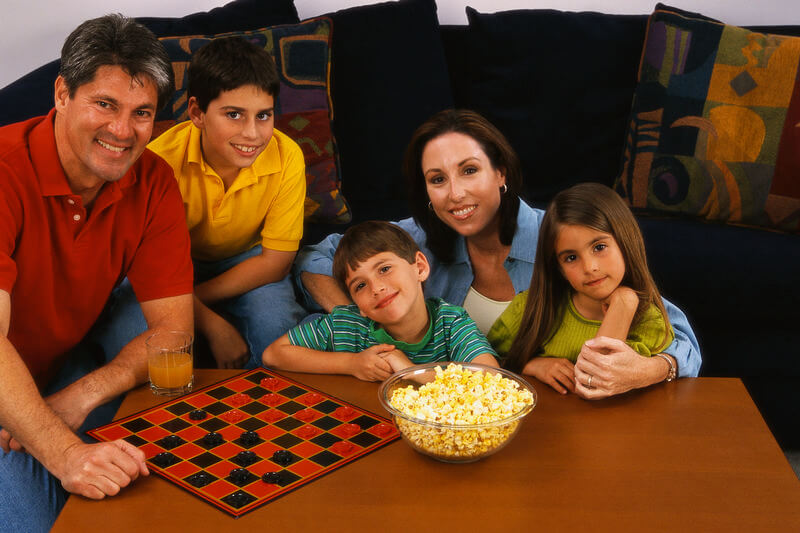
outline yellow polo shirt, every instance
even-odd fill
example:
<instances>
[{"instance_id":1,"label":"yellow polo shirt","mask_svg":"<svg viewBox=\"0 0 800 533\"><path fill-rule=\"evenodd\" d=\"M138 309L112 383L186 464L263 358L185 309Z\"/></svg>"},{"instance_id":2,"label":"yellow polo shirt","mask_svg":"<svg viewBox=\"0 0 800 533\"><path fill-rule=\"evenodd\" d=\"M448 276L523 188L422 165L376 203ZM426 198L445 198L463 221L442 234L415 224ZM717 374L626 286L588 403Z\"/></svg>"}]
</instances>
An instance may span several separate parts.
<instances>
[{"instance_id":1,"label":"yellow polo shirt","mask_svg":"<svg viewBox=\"0 0 800 533\"><path fill-rule=\"evenodd\" d=\"M225 192L223 181L203 159L200 140L201 132L189 120L170 128L147 146L163 158L173 168L183 200L191 242L193 258L205 261L215 261L231 257L260 244L266 249L281 251L297 251L302 237L306 186L304 158L300 147L290 138L276 129L268 145L251 166L241 170L230 188Z\"/></svg>"}]
</instances>

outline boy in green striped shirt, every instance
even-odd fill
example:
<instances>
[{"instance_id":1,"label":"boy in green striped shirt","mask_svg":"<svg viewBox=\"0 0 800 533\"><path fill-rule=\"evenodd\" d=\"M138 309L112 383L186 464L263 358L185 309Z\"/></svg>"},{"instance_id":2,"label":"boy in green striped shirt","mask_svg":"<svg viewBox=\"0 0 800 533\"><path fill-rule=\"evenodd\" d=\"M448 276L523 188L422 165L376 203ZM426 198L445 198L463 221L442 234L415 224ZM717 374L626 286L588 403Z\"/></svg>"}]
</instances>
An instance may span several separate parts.
<instances>
[{"instance_id":1,"label":"boy in green striped shirt","mask_svg":"<svg viewBox=\"0 0 800 533\"><path fill-rule=\"evenodd\" d=\"M412 238L395 224L379 221L369 221L351 227L343 236L334 255L333 275L356 304L335 307L331 313L295 327L271 344L263 353L263 364L279 369L302 372L350 374L367 381L385 380L392 373L412 365L440 361L474 362L497 367L496 354L463 308L449 304L438 298L424 299L423 283L430 273L429 263Z\"/></svg>"}]
</instances>

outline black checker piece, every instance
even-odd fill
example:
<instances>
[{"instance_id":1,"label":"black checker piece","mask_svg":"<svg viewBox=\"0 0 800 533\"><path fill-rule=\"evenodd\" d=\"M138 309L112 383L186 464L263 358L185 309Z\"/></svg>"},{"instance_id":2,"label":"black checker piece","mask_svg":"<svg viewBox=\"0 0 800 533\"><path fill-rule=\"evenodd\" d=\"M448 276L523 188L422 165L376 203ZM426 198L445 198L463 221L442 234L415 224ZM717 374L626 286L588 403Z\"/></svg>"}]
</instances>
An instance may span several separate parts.
<instances>
[{"instance_id":1,"label":"black checker piece","mask_svg":"<svg viewBox=\"0 0 800 533\"><path fill-rule=\"evenodd\" d=\"M270 408L259 402L254 401L240 408L240 410L246 413L251 415L255 415L264 411Z\"/></svg>"},{"instance_id":2,"label":"black checker piece","mask_svg":"<svg viewBox=\"0 0 800 533\"><path fill-rule=\"evenodd\" d=\"M201 468L206 468L220 461L221 459L215 455L208 452L206 452L189 460L192 463Z\"/></svg>"},{"instance_id":3,"label":"black checker piece","mask_svg":"<svg viewBox=\"0 0 800 533\"><path fill-rule=\"evenodd\" d=\"M244 491L239 490L231 494L222 498L222 501L234 508L240 508L256 500L254 496Z\"/></svg>"},{"instance_id":4,"label":"black checker piece","mask_svg":"<svg viewBox=\"0 0 800 533\"><path fill-rule=\"evenodd\" d=\"M242 392L252 398L256 400L269 393L264 387L257 386Z\"/></svg>"},{"instance_id":5,"label":"black checker piece","mask_svg":"<svg viewBox=\"0 0 800 533\"><path fill-rule=\"evenodd\" d=\"M322 447L328 448L335 443L343 439L341 439L332 434L328 433L323 433L311 439L310 442Z\"/></svg>"},{"instance_id":6,"label":"black checker piece","mask_svg":"<svg viewBox=\"0 0 800 533\"><path fill-rule=\"evenodd\" d=\"M271 459L273 462L282 466L287 466L299 460L299 457L295 455L291 452L287 450L278 450L273 453Z\"/></svg>"},{"instance_id":7,"label":"black checker piece","mask_svg":"<svg viewBox=\"0 0 800 533\"><path fill-rule=\"evenodd\" d=\"M248 448L260 443L262 439L259 434L255 431L248 430L242 433L234 442L244 447Z\"/></svg>"},{"instance_id":8,"label":"black checker piece","mask_svg":"<svg viewBox=\"0 0 800 533\"><path fill-rule=\"evenodd\" d=\"M281 395L290 398L295 398L306 393L307 391L301 388L294 385L292 385L279 391Z\"/></svg>"},{"instance_id":9,"label":"black checker piece","mask_svg":"<svg viewBox=\"0 0 800 533\"><path fill-rule=\"evenodd\" d=\"M137 435L130 435L130 436L123 437L125 441L137 447L139 447L149 442L145 440Z\"/></svg>"},{"instance_id":10,"label":"black checker piece","mask_svg":"<svg viewBox=\"0 0 800 533\"><path fill-rule=\"evenodd\" d=\"M180 416L191 411L195 409L195 408L185 402L179 402L175 404L164 408L168 411L178 416Z\"/></svg>"},{"instance_id":11,"label":"black checker piece","mask_svg":"<svg viewBox=\"0 0 800 533\"><path fill-rule=\"evenodd\" d=\"M213 418L198 424L198 426L210 432L215 432L227 426L228 424L221 420L216 418Z\"/></svg>"},{"instance_id":12,"label":"black checker piece","mask_svg":"<svg viewBox=\"0 0 800 533\"><path fill-rule=\"evenodd\" d=\"M303 442L303 440L291 434L288 433L276 438L272 440L273 443L283 448L289 448Z\"/></svg>"},{"instance_id":13,"label":"black checker piece","mask_svg":"<svg viewBox=\"0 0 800 533\"><path fill-rule=\"evenodd\" d=\"M306 408L305 406L293 401L289 401L277 407L281 411L287 414L291 415L302 409Z\"/></svg>"},{"instance_id":14,"label":"black checker piece","mask_svg":"<svg viewBox=\"0 0 800 533\"><path fill-rule=\"evenodd\" d=\"M333 445L343 439L329 433L323 433L317 436L310 440L318 446L322 446L324 448L329 448Z\"/></svg>"},{"instance_id":15,"label":"black checker piece","mask_svg":"<svg viewBox=\"0 0 800 533\"><path fill-rule=\"evenodd\" d=\"M204 407L207 412L213 415L218 415L230 410L231 410L231 407L221 402L217 402Z\"/></svg>"},{"instance_id":16,"label":"black checker piece","mask_svg":"<svg viewBox=\"0 0 800 533\"><path fill-rule=\"evenodd\" d=\"M274 377L264 372L257 372L255 373L247 376L245 379L254 383L258 385L263 378Z\"/></svg>"},{"instance_id":17,"label":"black checker piece","mask_svg":"<svg viewBox=\"0 0 800 533\"><path fill-rule=\"evenodd\" d=\"M153 424L146 420L141 418L138 418L124 423L121 425L130 431L135 433L143 430L153 426Z\"/></svg>"},{"instance_id":18,"label":"black checker piece","mask_svg":"<svg viewBox=\"0 0 800 533\"><path fill-rule=\"evenodd\" d=\"M311 423L315 426L327 431L341 424L340 421L328 416L325 416Z\"/></svg>"},{"instance_id":19,"label":"black checker piece","mask_svg":"<svg viewBox=\"0 0 800 533\"><path fill-rule=\"evenodd\" d=\"M309 459L322 466L327 467L341 460L343 458L327 450L324 450L310 457Z\"/></svg>"},{"instance_id":20,"label":"black checker piece","mask_svg":"<svg viewBox=\"0 0 800 533\"><path fill-rule=\"evenodd\" d=\"M212 474L204 471L201 471L184 478L186 482L197 488L203 487L217 480L218 478Z\"/></svg>"},{"instance_id":21,"label":"black checker piece","mask_svg":"<svg viewBox=\"0 0 800 533\"><path fill-rule=\"evenodd\" d=\"M159 446L166 450L170 450L179 446L186 443L186 441L180 437L176 435L169 435L155 442Z\"/></svg>"},{"instance_id":22,"label":"black checker piece","mask_svg":"<svg viewBox=\"0 0 800 533\"><path fill-rule=\"evenodd\" d=\"M314 406L315 409L326 414L329 414L334 411L339 407L339 404L330 400L326 400L322 402L315 405Z\"/></svg>"},{"instance_id":23,"label":"black checker piece","mask_svg":"<svg viewBox=\"0 0 800 533\"><path fill-rule=\"evenodd\" d=\"M262 482L274 484L284 487L299 480L301 478L292 472L285 470L265 473L262 477Z\"/></svg>"},{"instance_id":24,"label":"black checker piece","mask_svg":"<svg viewBox=\"0 0 800 533\"><path fill-rule=\"evenodd\" d=\"M285 418L278 421L274 425L286 431L291 431L300 427L304 425L304 422L298 420L293 418Z\"/></svg>"},{"instance_id":25,"label":"black checker piece","mask_svg":"<svg viewBox=\"0 0 800 533\"><path fill-rule=\"evenodd\" d=\"M236 393L227 387L222 386L205 393L218 400L223 399Z\"/></svg>"},{"instance_id":26,"label":"black checker piece","mask_svg":"<svg viewBox=\"0 0 800 533\"><path fill-rule=\"evenodd\" d=\"M366 430L377 424L379 420L363 415L349 422L354 423L360 426L362 430Z\"/></svg>"},{"instance_id":27,"label":"black checker piece","mask_svg":"<svg viewBox=\"0 0 800 533\"><path fill-rule=\"evenodd\" d=\"M260 460L259 456L253 452L249 450L243 450L231 459L232 462L244 468L253 464Z\"/></svg>"},{"instance_id":28,"label":"black checker piece","mask_svg":"<svg viewBox=\"0 0 800 533\"><path fill-rule=\"evenodd\" d=\"M177 463L181 461L180 459L170 452L161 452L153 457L150 461L157 466L162 468L166 468Z\"/></svg>"},{"instance_id":29,"label":"black checker piece","mask_svg":"<svg viewBox=\"0 0 800 533\"><path fill-rule=\"evenodd\" d=\"M230 471L230 475L224 479L229 482L238 486L239 487L243 487L261 478L255 475L243 468L236 468Z\"/></svg>"},{"instance_id":30,"label":"black checker piece","mask_svg":"<svg viewBox=\"0 0 800 533\"><path fill-rule=\"evenodd\" d=\"M363 432L348 440L362 447L366 448L377 442L381 440L381 439L369 433Z\"/></svg>"},{"instance_id":31,"label":"black checker piece","mask_svg":"<svg viewBox=\"0 0 800 533\"><path fill-rule=\"evenodd\" d=\"M190 426L191 424L182 419L176 419L171 420L159 425L163 428L171 432L172 433L176 433Z\"/></svg>"}]
</instances>

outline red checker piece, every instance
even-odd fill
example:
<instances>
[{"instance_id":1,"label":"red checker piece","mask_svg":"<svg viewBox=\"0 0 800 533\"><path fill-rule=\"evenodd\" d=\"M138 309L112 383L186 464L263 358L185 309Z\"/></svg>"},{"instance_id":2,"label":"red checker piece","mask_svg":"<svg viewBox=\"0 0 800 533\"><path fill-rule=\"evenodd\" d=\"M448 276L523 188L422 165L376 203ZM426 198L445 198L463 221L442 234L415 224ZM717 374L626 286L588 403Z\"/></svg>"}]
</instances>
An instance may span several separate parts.
<instances>
[{"instance_id":1,"label":"red checker piece","mask_svg":"<svg viewBox=\"0 0 800 533\"><path fill-rule=\"evenodd\" d=\"M305 425L294 432L299 437L307 440L313 438L323 431L322 430L314 426L309 425Z\"/></svg>"},{"instance_id":2,"label":"red checker piece","mask_svg":"<svg viewBox=\"0 0 800 533\"><path fill-rule=\"evenodd\" d=\"M356 447L354 444L348 441L338 441L329 448L335 453L342 456L346 456L351 454L355 451Z\"/></svg>"},{"instance_id":3,"label":"red checker piece","mask_svg":"<svg viewBox=\"0 0 800 533\"><path fill-rule=\"evenodd\" d=\"M387 437L395 432L395 426L385 423L380 423L371 428L371 432L380 437Z\"/></svg>"},{"instance_id":4,"label":"red checker piece","mask_svg":"<svg viewBox=\"0 0 800 533\"><path fill-rule=\"evenodd\" d=\"M316 418L316 412L312 409L306 408L298 411L294 414L294 417L299 420L306 422L309 422Z\"/></svg>"},{"instance_id":5,"label":"red checker piece","mask_svg":"<svg viewBox=\"0 0 800 533\"><path fill-rule=\"evenodd\" d=\"M282 383L279 379L272 377L268 378L264 378L260 381L260 385L263 387L274 391L280 388Z\"/></svg>"},{"instance_id":6,"label":"red checker piece","mask_svg":"<svg viewBox=\"0 0 800 533\"><path fill-rule=\"evenodd\" d=\"M260 414L256 417L269 423L273 423L286 417L284 413L275 410L271 410Z\"/></svg>"},{"instance_id":7,"label":"red checker piece","mask_svg":"<svg viewBox=\"0 0 800 533\"><path fill-rule=\"evenodd\" d=\"M230 423L235 423L239 422L248 417L245 413L236 409L233 409L222 414L218 417Z\"/></svg>"},{"instance_id":8,"label":"red checker piece","mask_svg":"<svg viewBox=\"0 0 800 533\"><path fill-rule=\"evenodd\" d=\"M348 420L354 418L358 413L351 407L346 405L342 405L333 411L333 415L337 418L341 420Z\"/></svg>"},{"instance_id":9,"label":"red checker piece","mask_svg":"<svg viewBox=\"0 0 800 533\"><path fill-rule=\"evenodd\" d=\"M361 427L358 425L353 423L343 424L341 431L344 434L349 437L353 436L361 432Z\"/></svg>"},{"instance_id":10,"label":"red checker piece","mask_svg":"<svg viewBox=\"0 0 800 533\"><path fill-rule=\"evenodd\" d=\"M309 406L314 405L318 403L323 400L323 397L320 393L312 392L305 395L299 399L299 402L305 405Z\"/></svg>"},{"instance_id":11,"label":"red checker piece","mask_svg":"<svg viewBox=\"0 0 800 533\"><path fill-rule=\"evenodd\" d=\"M271 393L266 395L261 398L261 402L265 404L274 407L284 402L283 397L275 393Z\"/></svg>"},{"instance_id":12,"label":"red checker piece","mask_svg":"<svg viewBox=\"0 0 800 533\"><path fill-rule=\"evenodd\" d=\"M240 407L250 402L252 398L246 394L240 393L230 397L226 402L235 407Z\"/></svg>"}]
</instances>

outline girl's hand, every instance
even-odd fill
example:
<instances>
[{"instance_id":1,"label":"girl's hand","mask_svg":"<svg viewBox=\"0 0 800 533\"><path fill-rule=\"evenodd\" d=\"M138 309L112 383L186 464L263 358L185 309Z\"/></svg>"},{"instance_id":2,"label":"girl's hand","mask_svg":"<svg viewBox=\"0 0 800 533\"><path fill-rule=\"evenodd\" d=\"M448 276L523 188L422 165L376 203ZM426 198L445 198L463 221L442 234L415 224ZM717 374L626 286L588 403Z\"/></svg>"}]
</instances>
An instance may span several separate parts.
<instances>
[{"instance_id":1,"label":"girl's hand","mask_svg":"<svg viewBox=\"0 0 800 533\"><path fill-rule=\"evenodd\" d=\"M391 367L392 372L397 372L414 365L402 351L395 349L390 351L382 353L381 355L386 362L388 362Z\"/></svg>"},{"instance_id":2,"label":"girl's hand","mask_svg":"<svg viewBox=\"0 0 800 533\"><path fill-rule=\"evenodd\" d=\"M392 345L384 344L379 344L368 348L360 353L353 354L350 373L359 379L366 381L383 381L391 375L392 371L390 363L384 359L387 354L396 348Z\"/></svg>"},{"instance_id":3,"label":"girl's hand","mask_svg":"<svg viewBox=\"0 0 800 533\"><path fill-rule=\"evenodd\" d=\"M602 309L604 314L606 314L610 308L615 307L613 308L619 307L635 314L639 304L639 296L634 290L626 286L619 285L603 302Z\"/></svg>"},{"instance_id":4,"label":"girl's hand","mask_svg":"<svg viewBox=\"0 0 800 533\"><path fill-rule=\"evenodd\" d=\"M575 385L574 366L572 362L567 359L558 357L533 357L525 366L522 371L523 374L530 375L549 385L560 394L564 394L575 391Z\"/></svg>"}]
</instances>

